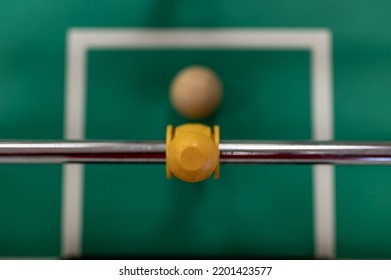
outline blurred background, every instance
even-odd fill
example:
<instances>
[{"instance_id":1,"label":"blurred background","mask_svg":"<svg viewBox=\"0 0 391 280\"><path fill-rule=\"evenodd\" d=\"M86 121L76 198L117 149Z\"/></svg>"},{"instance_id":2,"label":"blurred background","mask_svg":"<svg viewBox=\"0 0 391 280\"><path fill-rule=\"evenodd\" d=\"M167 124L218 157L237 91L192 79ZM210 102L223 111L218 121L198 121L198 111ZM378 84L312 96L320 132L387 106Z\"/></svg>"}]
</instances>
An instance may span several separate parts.
<instances>
[{"instance_id":1,"label":"blurred background","mask_svg":"<svg viewBox=\"0 0 391 280\"><path fill-rule=\"evenodd\" d=\"M249 1L122 0L86 1L64 0L54 1L38 0L29 2L4 0L0 2L0 139L64 139L64 114L67 32L72 28L197 28L202 30L225 28L326 29L331 33L333 58L334 126L336 140L391 140L389 116L391 105L391 34L389 30L391 2L386 0L364 1ZM82 227L79 258L264 258L315 259L312 166L221 166L221 180L209 180L195 184L165 179L165 165L89 165L84 168ZM307 50L141 49L91 50L87 52L85 135L87 139L164 139L166 124L178 125L187 122L171 108L168 96L170 83L177 72L188 65L199 64L208 66L218 73L224 85L224 99L218 111L202 123L220 125L222 139L311 140L311 53ZM0 258L64 258L62 244L62 202L63 170L61 165L0 165ZM345 167L336 167L335 192L335 259L391 259L391 167Z\"/></svg>"}]
</instances>

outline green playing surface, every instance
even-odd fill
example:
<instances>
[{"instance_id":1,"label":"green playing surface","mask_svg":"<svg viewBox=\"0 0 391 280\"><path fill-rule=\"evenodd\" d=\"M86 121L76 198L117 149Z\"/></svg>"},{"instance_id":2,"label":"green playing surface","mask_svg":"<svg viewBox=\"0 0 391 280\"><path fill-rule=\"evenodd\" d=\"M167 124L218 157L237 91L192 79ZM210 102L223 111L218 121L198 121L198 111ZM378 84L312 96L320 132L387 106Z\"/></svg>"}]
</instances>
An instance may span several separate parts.
<instances>
[{"instance_id":1,"label":"green playing surface","mask_svg":"<svg viewBox=\"0 0 391 280\"><path fill-rule=\"evenodd\" d=\"M332 35L333 59L334 127L336 140L391 140L389 114L391 107L391 34L389 30L391 1L249 1L140 1L40 1L26 2L5 0L0 3L0 139L63 139L66 53L66 33L71 28L198 28L207 30L211 28L281 28L328 29ZM165 165L87 165L84 170L83 224L81 251L83 257L232 257L315 258L313 174L311 166L222 165L220 179L191 184L165 178ZM187 121L174 112L168 101L168 89L173 76L183 67L194 64L208 65L221 76L225 90L224 100L218 112L203 123L220 125L222 139L303 140L312 138L311 97L311 54L308 50L188 49L140 49L92 50L88 52L86 83L86 123L85 134L87 139L164 139L166 124L179 125ZM58 165L0 165L0 258L19 257L62 257L62 167ZM391 167L336 167L335 188L335 226L336 258L391 258Z\"/></svg>"}]
</instances>

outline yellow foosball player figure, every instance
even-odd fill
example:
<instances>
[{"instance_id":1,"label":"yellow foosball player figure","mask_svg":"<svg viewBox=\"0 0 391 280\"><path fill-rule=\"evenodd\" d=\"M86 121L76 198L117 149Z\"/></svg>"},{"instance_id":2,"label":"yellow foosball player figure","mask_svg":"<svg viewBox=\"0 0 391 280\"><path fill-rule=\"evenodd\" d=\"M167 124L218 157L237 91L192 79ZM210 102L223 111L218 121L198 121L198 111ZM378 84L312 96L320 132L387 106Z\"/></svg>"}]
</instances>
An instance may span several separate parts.
<instances>
[{"instance_id":1,"label":"yellow foosball player figure","mask_svg":"<svg viewBox=\"0 0 391 280\"><path fill-rule=\"evenodd\" d=\"M173 174L178 178L184 181L191 182L196 182L201 181L209 177L214 173L216 180L219 176L219 126L210 127L202 124L185 124L175 128L171 125L167 126L166 139L166 167L167 177L171 179Z\"/></svg>"}]
</instances>

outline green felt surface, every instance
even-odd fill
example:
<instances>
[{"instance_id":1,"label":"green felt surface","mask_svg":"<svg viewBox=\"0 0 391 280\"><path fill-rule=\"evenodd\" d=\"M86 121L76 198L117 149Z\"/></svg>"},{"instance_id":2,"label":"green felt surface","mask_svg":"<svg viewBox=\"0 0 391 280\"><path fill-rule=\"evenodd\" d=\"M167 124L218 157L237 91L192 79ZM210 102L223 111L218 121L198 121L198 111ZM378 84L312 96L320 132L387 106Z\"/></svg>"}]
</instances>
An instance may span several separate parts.
<instances>
[{"instance_id":1,"label":"green felt surface","mask_svg":"<svg viewBox=\"0 0 391 280\"><path fill-rule=\"evenodd\" d=\"M170 28L174 27L293 28L328 28L333 38L335 136L340 140L391 140L389 119L391 104L391 34L389 30L391 1L271 1L144 1L54 1L40 0L28 2L4 0L0 4L0 139L63 139L66 31L73 27ZM87 256L188 256L304 258L314 258L312 171L310 166L222 166L220 181L211 180L192 185L175 180L166 181L164 165L95 165L85 167L85 182L82 251ZM180 124L186 121L171 109L167 98L169 83L177 71L190 64L202 64L212 67L222 78L225 88L225 97L219 111L204 123L221 125L222 139L311 139L310 56L308 51L248 50L138 50L90 51L88 55L86 137L92 139L164 139L166 124ZM0 257L19 257L60 256L62 170L60 166L0 165ZM336 167L336 258L391 258L391 167Z\"/></svg>"}]
</instances>

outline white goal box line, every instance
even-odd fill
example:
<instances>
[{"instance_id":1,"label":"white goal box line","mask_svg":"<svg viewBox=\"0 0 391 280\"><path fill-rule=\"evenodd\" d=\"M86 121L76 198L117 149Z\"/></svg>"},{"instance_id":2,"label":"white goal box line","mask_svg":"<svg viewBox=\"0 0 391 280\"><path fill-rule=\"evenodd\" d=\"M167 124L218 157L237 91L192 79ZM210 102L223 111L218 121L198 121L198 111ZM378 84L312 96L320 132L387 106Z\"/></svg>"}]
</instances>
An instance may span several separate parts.
<instances>
[{"instance_id":1,"label":"white goal box line","mask_svg":"<svg viewBox=\"0 0 391 280\"><path fill-rule=\"evenodd\" d=\"M64 130L66 139L77 140L84 140L85 132L87 56L89 50L152 49L184 49L195 50L199 49L264 50L308 50L311 55L311 94L312 136L313 140L333 140L333 90L332 67L332 41L330 32L326 29L267 29L261 28L237 29L143 29L123 28L119 29L81 28L72 28L67 35L66 75ZM313 170L313 193L315 258L335 258L335 190L334 167L330 165L314 165ZM62 224L61 253L62 257L81 257L81 252L83 201L83 186L84 176L83 165L77 164L63 166Z\"/></svg>"}]
</instances>

